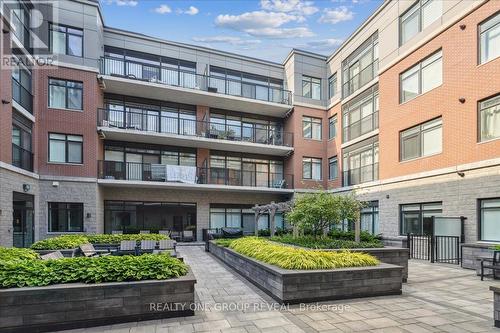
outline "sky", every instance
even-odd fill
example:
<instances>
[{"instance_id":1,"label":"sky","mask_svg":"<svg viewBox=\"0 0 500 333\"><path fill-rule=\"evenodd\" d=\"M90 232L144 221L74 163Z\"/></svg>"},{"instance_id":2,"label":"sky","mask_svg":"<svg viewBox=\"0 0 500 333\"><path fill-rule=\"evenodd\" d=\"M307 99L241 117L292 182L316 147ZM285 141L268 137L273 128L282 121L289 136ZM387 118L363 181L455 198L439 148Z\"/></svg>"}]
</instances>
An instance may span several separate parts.
<instances>
[{"instance_id":1,"label":"sky","mask_svg":"<svg viewBox=\"0 0 500 333\"><path fill-rule=\"evenodd\" d=\"M104 14L104 21L106 26L128 30L172 41L192 44L222 50L275 62L282 63L291 49L296 48L330 56L353 31L382 4L382 0L196 0L100 0Z\"/></svg>"}]
</instances>

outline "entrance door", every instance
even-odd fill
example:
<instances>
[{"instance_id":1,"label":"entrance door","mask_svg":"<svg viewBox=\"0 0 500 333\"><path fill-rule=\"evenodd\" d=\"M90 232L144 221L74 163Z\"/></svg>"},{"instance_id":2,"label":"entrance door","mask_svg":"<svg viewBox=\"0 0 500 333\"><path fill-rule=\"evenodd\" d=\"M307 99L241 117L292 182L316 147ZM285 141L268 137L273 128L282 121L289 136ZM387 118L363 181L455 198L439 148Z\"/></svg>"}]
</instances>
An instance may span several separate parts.
<instances>
[{"instance_id":1,"label":"entrance door","mask_svg":"<svg viewBox=\"0 0 500 333\"><path fill-rule=\"evenodd\" d=\"M13 192L13 247L30 247L34 240L34 196L22 193Z\"/></svg>"},{"instance_id":2,"label":"entrance door","mask_svg":"<svg viewBox=\"0 0 500 333\"><path fill-rule=\"evenodd\" d=\"M242 224L243 226L243 230L244 234L254 234L255 232L255 214L253 213L243 213Z\"/></svg>"}]
</instances>

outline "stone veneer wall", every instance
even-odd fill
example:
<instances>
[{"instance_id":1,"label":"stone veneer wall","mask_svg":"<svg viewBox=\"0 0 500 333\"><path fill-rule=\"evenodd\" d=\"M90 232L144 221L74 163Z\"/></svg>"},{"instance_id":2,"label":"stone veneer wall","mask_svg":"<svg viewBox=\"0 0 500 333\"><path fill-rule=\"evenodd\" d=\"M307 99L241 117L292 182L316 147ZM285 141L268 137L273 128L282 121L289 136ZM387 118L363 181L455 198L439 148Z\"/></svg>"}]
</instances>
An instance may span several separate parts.
<instances>
[{"instance_id":1,"label":"stone veneer wall","mask_svg":"<svg viewBox=\"0 0 500 333\"><path fill-rule=\"evenodd\" d=\"M495 327L500 328L500 288L491 286L490 289L490 290L494 292L494 314L493 312L494 318L494 323Z\"/></svg>"},{"instance_id":2,"label":"stone veneer wall","mask_svg":"<svg viewBox=\"0 0 500 333\"><path fill-rule=\"evenodd\" d=\"M480 257L488 257L493 258L493 250L491 249L491 245L485 244L474 243L470 244L462 244L462 267L464 268L477 270L479 274L480 266L480 261L477 259Z\"/></svg>"}]
</instances>

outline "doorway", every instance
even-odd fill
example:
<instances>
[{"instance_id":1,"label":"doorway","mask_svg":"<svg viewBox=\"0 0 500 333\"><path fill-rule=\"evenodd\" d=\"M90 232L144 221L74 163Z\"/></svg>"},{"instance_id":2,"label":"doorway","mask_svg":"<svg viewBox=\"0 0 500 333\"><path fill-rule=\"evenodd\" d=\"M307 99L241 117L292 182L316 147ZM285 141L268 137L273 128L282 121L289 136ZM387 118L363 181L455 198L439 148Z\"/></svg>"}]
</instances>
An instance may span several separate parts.
<instances>
[{"instance_id":1,"label":"doorway","mask_svg":"<svg viewBox=\"0 0 500 333\"><path fill-rule=\"evenodd\" d=\"M13 192L13 247L30 247L34 241L34 196L22 193Z\"/></svg>"}]
</instances>

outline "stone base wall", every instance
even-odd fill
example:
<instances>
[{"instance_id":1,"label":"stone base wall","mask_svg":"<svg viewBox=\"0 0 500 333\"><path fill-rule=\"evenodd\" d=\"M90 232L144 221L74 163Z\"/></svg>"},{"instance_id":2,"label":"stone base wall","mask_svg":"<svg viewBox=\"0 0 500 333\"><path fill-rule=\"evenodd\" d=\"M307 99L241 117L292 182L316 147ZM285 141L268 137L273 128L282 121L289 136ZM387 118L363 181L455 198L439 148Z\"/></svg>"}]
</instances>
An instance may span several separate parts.
<instances>
[{"instance_id":1,"label":"stone base wall","mask_svg":"<svg viewBox=\"0 0 500 333\"><path fill-rule=\"evenodd\" d=\"M384 263L377 266L322 270L287 270L261 262L237 253L230 249L219 246L209 241L209 250L215 256L231 267L280 303L290 304L307 302L388 295L398 295L402 293L403 267Z\"/></svg>"},{"instance_id":2,"label":"stone base wall","mask_svg":"<svg viewBox=\"0 0 500 333\"><path fill-rule=\"evenodd\" d=\"M64 284L40 287L15 288L0 290L0 332L44 332L67 329L81 328L127 322L194 315L193 307L194 301L194 285L196 281L191 271L185 276L168 280L157 280L94 284Z\"/></svg>"},{"instance_id":3,"label":"stone base wall","mask_svg":"<svg viewBox=\"0 0 500 333\"><path fill-rule=\"evenodd\" d=\"M462 267L464 268L477 270L479 273L480 267L480 260L477 259L480 257L488 257L493 258L493 250L490 249L492 245L472 243L470 244L462 244Z\"/></svg>"},{"instance_id":4,"label":"stone base wall","mask_svg":"<svg viewBox=\"0 0 500 333\"><path fill-rule=\"evenodd\" d=\"M494 314L493 312L494 318L494 323L495 327L500 328L500 288L491 286L490 289L494 294Z\"/></svg>"}]
</instances>

